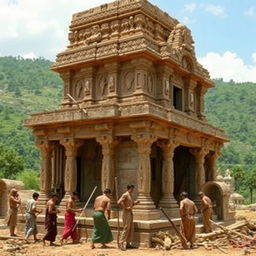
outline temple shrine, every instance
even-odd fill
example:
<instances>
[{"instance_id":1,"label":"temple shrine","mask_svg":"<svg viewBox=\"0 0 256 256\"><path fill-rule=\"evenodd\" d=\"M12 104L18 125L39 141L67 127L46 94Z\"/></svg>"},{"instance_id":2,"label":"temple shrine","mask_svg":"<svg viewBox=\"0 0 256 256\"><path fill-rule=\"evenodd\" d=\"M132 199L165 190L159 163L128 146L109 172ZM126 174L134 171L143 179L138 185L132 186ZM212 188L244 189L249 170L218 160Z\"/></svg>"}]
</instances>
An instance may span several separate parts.
<instances>
[{"instance_id":1,"label":"temple shrine","mask_svg":"<svg viewBox=\"0 0 256 256\"><path fill-rule=\"evenodd\" d=\"M87 200L95 185L99 186L94 197L102 193L102 189L109 188L114 191L114 176L118 178L118 194L126 192L126 185L131 183L136 186L134 197L141 202L134 210L136 241L149 246L151 235L158 230L170 229L169 223L161 217L158 207L161 206L167 210L171 218L178 218L179 193L186 190L198 205L197 192L201 190L219 192L219 198L228 197L228 191L223 191L222 186L216 180L216 164L223 144L229 141L224 131L207 123L204 112L204 97L208 89L214 86L207 71L198 62L195 55L194 42L190 30L178 21L146 0L120 0L74 14L69 29L69 44L65 51L58 54L52 70L58 73L63 81L63 98L60 109L52 111L32 114L25 122L25 126L33 130L37 146L41 152L40 203L44 204L52 192L58 193L61 199L60 206L64 206L67 198L74 190L79 192L81 205ZM225 208L225 204L219 204L218 218L228 221L235 216ZM91 213L89 209L85 218L86 224L81 223L80 228L92 229ZM115 235L117 227L116 221L115 198L113 198L113 219L109 222Z\"/></svg>"}]
</instances>

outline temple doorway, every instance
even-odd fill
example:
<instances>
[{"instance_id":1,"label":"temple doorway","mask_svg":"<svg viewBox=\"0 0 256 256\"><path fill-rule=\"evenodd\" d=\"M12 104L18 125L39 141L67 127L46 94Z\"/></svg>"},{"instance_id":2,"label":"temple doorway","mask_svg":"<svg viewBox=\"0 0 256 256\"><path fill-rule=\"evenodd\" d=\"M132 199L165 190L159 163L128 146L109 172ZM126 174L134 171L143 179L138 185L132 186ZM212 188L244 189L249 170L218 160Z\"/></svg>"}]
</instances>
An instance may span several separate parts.
<instances>
[{"instance_id":1,"label":"temple doorway","mask_svg":"<svg viewBox=\"0 0 256 256\"><path fill-rule=\"evenodd\" d=\"M179 196L181 192L185 191L188 192L190 198L193 199L195 198L195 188L196 184L195 177L195 161L193 155L190 154L189 149L188 147L183 146L179 146L175 149L173 158L174 166L174 195L175 199L179 202L180 200Z\"/></svg>"},{"instance_id":2,"label":"temple doorway","mask_svg":"<svg viewBox=\"0 0 256 256\"><path fill-rule=\"evenodd\" d=\"M96 139L87 139L82 146L78 149L77 162L77 191L79 194L81 202L86 202L95 186L99 186L92 198L91 202L93 202L96 197L102 193L101 188L101 178L102 156L102 149L101 144L97 143Z\"/></svg>"}]
</instances>

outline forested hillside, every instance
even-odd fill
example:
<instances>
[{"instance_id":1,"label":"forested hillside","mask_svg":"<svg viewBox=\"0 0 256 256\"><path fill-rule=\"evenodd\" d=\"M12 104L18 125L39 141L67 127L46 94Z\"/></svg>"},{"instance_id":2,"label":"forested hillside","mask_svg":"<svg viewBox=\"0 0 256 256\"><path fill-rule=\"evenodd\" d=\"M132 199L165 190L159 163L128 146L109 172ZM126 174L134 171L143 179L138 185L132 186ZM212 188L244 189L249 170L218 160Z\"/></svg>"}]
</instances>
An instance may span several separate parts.
<instances>
[{"instance_id":1,"label":"forested hillside","mask_svg":"<svg viewBox=\"0 0 256 256\"><path fill-rule=\"evenodd\" d=\"M1 57L0 60L0 177L14 178L16 174L26 170L39 170L39 152L34 145L34 139L31 131L23 127L24 120L30 113L45 110L55 109L58 105L60 101L62 91L61 89L62 85L58 75L50 71L51 62L43 59L38 59L34 60L10 57ZM28 175L28 171L24 174Z\"/></svg>"},{"instance_id":2,"label":"forested hillside","mask_svg":"<svg viewBox=\"0 0 256 256\"><path fill-rule=\"evenodd\" d=\"M34 145L34 139L31 131L23 127L24 120L30 113L38 111L56 109L61 101L62 88L62 84L59 76L50 70L51 62L42 58L34 60L10 57L0 57L0 177L4 177L15 178L16 174L31 177L31 172L36 173L39 169L39 152ZM245 170L252 169L256 163L256 127L255 125L256 113L255 101L256 97L256 84L248 83L242 83L240 84L232 82L226 83L221 80L217 80L215 88L210 89L206 95L206 114L208 121L212 124L224 129L232 141L224 147L219 163L221 167L239 170L239 168Z\"/></svg>"}]
</instances>

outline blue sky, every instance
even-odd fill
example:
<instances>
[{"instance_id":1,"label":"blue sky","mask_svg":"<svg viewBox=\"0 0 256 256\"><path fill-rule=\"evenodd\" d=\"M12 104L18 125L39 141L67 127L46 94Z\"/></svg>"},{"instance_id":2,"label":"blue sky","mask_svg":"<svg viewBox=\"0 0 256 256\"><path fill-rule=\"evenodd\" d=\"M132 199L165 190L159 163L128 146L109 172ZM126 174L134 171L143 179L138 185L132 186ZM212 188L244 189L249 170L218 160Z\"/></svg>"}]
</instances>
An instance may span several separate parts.
<instances>
[{"instance_id":1,"label":"blue sky","mask_svg":"<svg viewBox=\"0 0 256 256\"><path fill-rule=\"evenodd\" d=\"M185 24L191 29L195 44L196 52L199 60L210 72L212 78L222 77L227 81L231 79L239 82L248 81L256 82L256 0L186 0L151 0L151 3L155 4L162 9L181 22ZM20 55L26 58L30 58L42 56L48 59L54 60L57 53L65 49L67 42L68 27L73 13L87 9L101 4L107 2L113 2L109 0L29 0L0 0L0 56L5 56L10 55L15 56Z\"/></svg>"}]
</instances>

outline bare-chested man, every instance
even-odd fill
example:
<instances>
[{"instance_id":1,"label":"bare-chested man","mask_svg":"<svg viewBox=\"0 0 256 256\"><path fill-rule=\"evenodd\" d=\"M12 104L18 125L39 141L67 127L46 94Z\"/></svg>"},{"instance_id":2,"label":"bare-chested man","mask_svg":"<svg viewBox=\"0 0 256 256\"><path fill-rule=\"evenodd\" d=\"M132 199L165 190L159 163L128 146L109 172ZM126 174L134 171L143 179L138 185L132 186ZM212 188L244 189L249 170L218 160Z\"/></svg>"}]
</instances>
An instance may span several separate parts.
<instances>
[{"instance_id":1,"label":"bare-chested man","mask_svg":"<svg viewBox=\"0 0 256 256\"><path fill-rule=\"evenodd\" d=\"M78 239L78 235L77 228L73 229L75 230L72 230L76 222L75 220L76 212L81 212L84 210L82 209L76 209L76 202L75 202L78 198L78 193L74 191L67 201L66 205L65 220L64 227L64 231L61 240L60 239L61 244L63 244L63 240L67 240L70 235L74 244Z\"/></svg>"},{"instance_id":2,"label":"bare-chested man","mask_svg":"<svg viewBox=\"0 0 256 256\"><path fill-rule=\"evenodd\" d=\"M46 207L45 222L45 228L47 231L43 239L44 246L45 244L45 240L50 241L50 246L53 246L57 235L57 214L61 212L56 208L56 203L58 199L58 197L56 194L52 194L51 198L50 199L47 203Z\"/></svg>"},{"instance_id":3,"label":"bare-chested man","mask_svg":"<svg viewBox=\"0 0 256 256\"><path fill-rule=\"evenodd\" d=\"M124 193L118 201L118 205L120 205L123 209L123 231L120 238L120 249L123 250L136 248L132 246L132 242L134 230L133 217L133 206L134 206L140 203L139 201L134 201L132 197L132 194L134 190L135 186L131 184L132 185L127 185L127 192Z\"/></svg>"},{"instance_id":4,"label":"bare-chested man","mask_svg":"<svg viewBox=\"0 0 256 256\"><path fill-rule=\"evenodd\" d=\"M195 214L197 213L197 209L194 202L189 199L188 197L188 193L186 192L182 192L180 196L181 197L180 206L180 214L182 222L181 223L181 230L187 241L190 242L190 248L193 248L193 244L195 239L195 226L196 222L195 221Z\"/></svg>"},{"instance_id":5,"label":"bare-chested man","mask_svg":"<svg viewBox=\"0 0 256 256\"><path fill-rule=\"evenodd\" d=\"M15 233L15 228L17 224L17 220L18 208L21 203L21 199L19 198L18 191L14 188L12 189L11 190L9 196L9 205L8 216L6 220L9 227L10 232L10 236L17 236Z\"/></svg>"},{"instance_id":6,"label":"bare-chested man","mask_svg":"<svg viewBox=\"0 0 256 256\"><path fill-rule=\"evenodd\" d=\"M107 220L105 216L105 211L107 214L107 218L110 219L111 202L110 198L111 194L111 190L107 188L107 189L104 190L103 195L99 196L95 199L94 206L94 215L93 213L94 226L93 231L91 248L94 249L95 247L94 243L100 243L102 244L102 248L106 248L106 243L113 241L113 237Z\"/></svg>"},{"instance_id":7,"label":"bare-chested man","mask_svg":"<svg viewBox=\"0 0 256 256\"><path fill-rule=\"evenodd\" d=\"M211 199L202 192L199 192L198 195L201 200L201 207L202 219L204 228L204 232L207 233L213 232L212 231L212 226L210 221L212 218L212 203Z\"/></svg>"}]
</instances>

